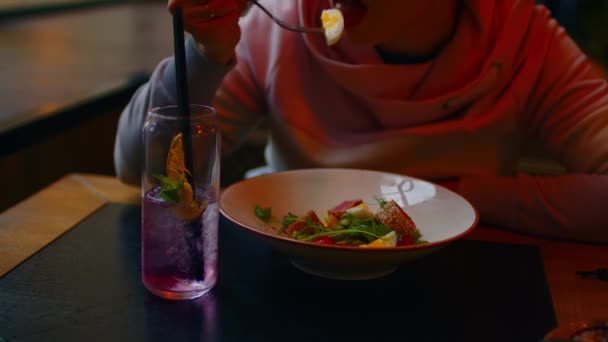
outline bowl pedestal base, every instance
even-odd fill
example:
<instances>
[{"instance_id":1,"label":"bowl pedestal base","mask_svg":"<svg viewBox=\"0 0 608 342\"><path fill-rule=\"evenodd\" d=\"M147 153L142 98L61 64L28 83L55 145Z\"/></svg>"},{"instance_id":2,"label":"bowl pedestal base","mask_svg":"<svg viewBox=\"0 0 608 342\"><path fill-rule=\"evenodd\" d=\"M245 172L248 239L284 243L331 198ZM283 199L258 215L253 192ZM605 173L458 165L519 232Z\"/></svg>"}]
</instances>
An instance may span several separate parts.
<instances>
[{"instance_id":1,"label":"bowl pedestal base","mask_svg":"<svg viewBox=\"0 0 608 342\"><path fill-rule=\"evenodd\" d=\"M366 266L358 265L355 267L349 267L349 265L326 265L313 264L291 259L291 263L297 268L302 271L309 274L325 278L337 280L365 280L374 279L386 276L392 273L398 269L398 265L378 265Z\"/></svg>"}]
</instances>

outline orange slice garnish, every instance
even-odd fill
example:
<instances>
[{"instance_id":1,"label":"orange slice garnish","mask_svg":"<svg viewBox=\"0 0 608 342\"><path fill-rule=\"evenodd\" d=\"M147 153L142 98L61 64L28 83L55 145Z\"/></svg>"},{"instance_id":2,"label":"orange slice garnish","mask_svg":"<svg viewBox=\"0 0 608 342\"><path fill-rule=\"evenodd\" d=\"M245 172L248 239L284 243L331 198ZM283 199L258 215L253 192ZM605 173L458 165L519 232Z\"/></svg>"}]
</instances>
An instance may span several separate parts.
<instances>
[{"instance_id":1,"label":"orange slice garnish","mask_svg":"<svg viewBox=\"0 0 608 342\"><path fill-rule=\"evenodd\" d=\"M186 169L185 163L183 141L183 136L181 132L174 137L170 146L168 154L166 163L167 177L171 179L178 180L186 181L186 173L190 172Z\"/></svg>"},{"instance_id":2,"label":"orange slice garnish","mask_svg":"<svg viewBox=\"0 0 608 342\"><path fill-rule=\"evenodd\" d=\"M173 212L178 218L189 221L199 218L205 210L208 202L204 201L200 203L196 201L192 201L188 204L184 203L172 208Z\"/></svg>"},{"instance_id":3,"label":"orange slice garnish","mask_svg":"<svg viewBox=\"0 0 608 342\"><path fill-rule=\"evenodd\" d=\"M189 220L199 217L206 208L207 204L206 202L200 203L194 199L194 193L191 185L187 180L186 175L190 173L185 164L185 157L183 143L183 137L182 133L178 133L173 139L169 149L166 163L167 177L174 180L178 180L182 181L182 186L179 190L179 205L173 208L174 212L179 218Z\"/></svg>"}]
</instances>

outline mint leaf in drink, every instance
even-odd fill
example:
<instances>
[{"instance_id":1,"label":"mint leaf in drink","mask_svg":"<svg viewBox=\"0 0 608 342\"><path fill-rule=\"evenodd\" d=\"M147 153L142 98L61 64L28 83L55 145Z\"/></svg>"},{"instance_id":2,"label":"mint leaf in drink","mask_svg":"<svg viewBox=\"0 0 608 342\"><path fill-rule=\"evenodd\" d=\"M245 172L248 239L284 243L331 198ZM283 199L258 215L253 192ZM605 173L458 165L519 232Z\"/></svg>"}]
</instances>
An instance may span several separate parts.
<instances>
[{"instance_id":1,"label":"mint leaf in drink","mask_svg":"<svg viewBox=\"0 0 608 342\"><path fill-rule=\"evenodd\" d=\"M183 181L179 180L175 180L162 175L154 175L154 177L160 181L161 189L159 195L163 200L171 202L179 203L180 199L179 192L183 185Z\"/></svg>"},{"instance_id":2,"label":"mint leaf in drink","mask_svg":"<svg viewBox=\"0 0 608 342\"><path fill-rule=\"evenodd\" d=\"M166 201L171 202L179 203L179 197L178 190L176 189L162 189L159 195L162 199Z\"/></svg>"},{"instance_id":3,"label":"mint leaf in drink","mask_svg":"<svg viewBox=\"0 0 608 342\"><path fill-rule=\"evenodd\" d=\"M257 204L254 210L254 214L261 220L265 222L269 222L271 215L271 207L263 208L258 205Z\"/></svg>"}]
</instances>

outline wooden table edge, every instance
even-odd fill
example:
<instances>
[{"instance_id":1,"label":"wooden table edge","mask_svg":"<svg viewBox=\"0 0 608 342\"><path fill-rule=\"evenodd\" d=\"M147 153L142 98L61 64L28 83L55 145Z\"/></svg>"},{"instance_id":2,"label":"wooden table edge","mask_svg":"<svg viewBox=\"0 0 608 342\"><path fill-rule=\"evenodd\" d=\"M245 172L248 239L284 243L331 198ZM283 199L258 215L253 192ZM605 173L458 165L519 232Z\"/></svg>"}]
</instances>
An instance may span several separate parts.
<instances>
[{"instance_id":1,"label":"wooden table edge","mask_svg":"<svg viewBox=\"0 0 608 342\"><path fill-rule=\"evenodd\" d=\"M113 177L83 174L68 174L21 202L8 209L0 214L0 279L6 274L43 248L49 244L107 203L112 202L130 204L136 204L139 198L138 193L139 188L122 185Z\"/></svg>"}]
</instances>

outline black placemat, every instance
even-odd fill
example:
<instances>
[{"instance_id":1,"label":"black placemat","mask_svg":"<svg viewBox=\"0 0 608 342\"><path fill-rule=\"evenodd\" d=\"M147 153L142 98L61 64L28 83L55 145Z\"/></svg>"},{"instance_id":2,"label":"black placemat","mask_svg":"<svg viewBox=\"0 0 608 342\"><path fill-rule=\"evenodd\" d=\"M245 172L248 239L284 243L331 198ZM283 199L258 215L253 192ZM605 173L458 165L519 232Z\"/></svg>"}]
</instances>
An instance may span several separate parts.
<instances>
[{"instance_id":1,"label":"black placemat","mask_svg":"<svg viewBox=\"0 0 608 342\"><path fill-rule=\"evenodd\" d=\"M140 207L110 204L105 206L8 274L0 280L0 341L150 341L161 340L184 341L368 341L537 341L557 324L538 249L534 247L463 240L455 243L430 256L402 267L390 276L371 281L333 281L309 275L294 268L287 258L275 252L252 236L222 219L220 238L220 273L218 285L210 294L197 300L177 302L160 299L148 293L140 282Z\"/></svg>"}]
</instances>

